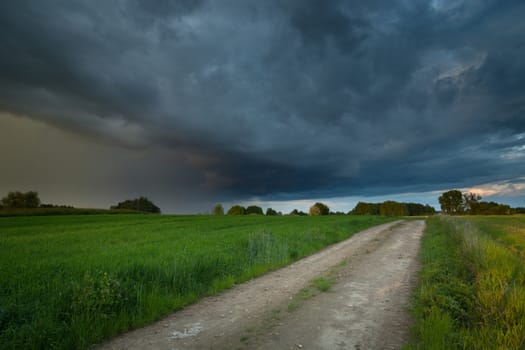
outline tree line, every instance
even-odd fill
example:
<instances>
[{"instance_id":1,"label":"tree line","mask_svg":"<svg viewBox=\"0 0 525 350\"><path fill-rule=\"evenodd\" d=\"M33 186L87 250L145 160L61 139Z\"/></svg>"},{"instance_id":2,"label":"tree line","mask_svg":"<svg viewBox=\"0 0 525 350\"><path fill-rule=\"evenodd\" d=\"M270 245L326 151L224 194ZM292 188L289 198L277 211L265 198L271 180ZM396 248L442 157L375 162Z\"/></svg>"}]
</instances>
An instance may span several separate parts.
<instances>
[{"instance_id":1,"label":"tree line","mask_svg":"<svg viewBox=\"0 0 525 350\"><path fill-rule=\"evenodd\" d=\"M351 214L358 215L372 215L395 216L420 216L433 215L436 211L432 206L415 203L405 203L393 201L386 201L381 203L375 203L359 202L351 212Z\"/></svg>"},{"instance_id":2,"label":"tree line","mask_svg":"<svg viewBox=\"0 0 525 350\"><path fill-rule=\"evenodd\" d=\"M283 215L283 213L277 211L272 208L267 208L266 213L260 206L253 205L246 207L239 205L233 205L225 214L224 208L221 204L217 204L212 211L213 215L257 215L276 216ZM329 208L325 203L317 202L311 206L308 214L303 212L296 209L293 209L288 215L306 216L308 215L312 216L329 215L334 213L330 212Z\"/></svg>"},{"instance_id":3,"label":"tree line","mask_svg":"<svg viewBox=\"0 0 525 350\"><path fill-rule=\"evenodd\" d=\"M68 205L44 204L41 201L39 197L38 192L34 191L23 192L19 191L10 191L6 196L1 199L0 204L0 209L37 209L41 208L44 209L77 209L72 206ZM116 205L110 207L110 210L125 210L142 212L147 213L160 213L161 209L146 197L140 197L135 199L127 200L120 202Z\"/></svg>"},{"instance_id":4,"label":"tree line","mask_svg":"<svg viewBox=\"0 0 525 350\"><path fill-rule=\"evenodd\" d=\"M321 202L314 203L309 209L308 213L295 209L285 215L298 216L348 215L372 215L395 216L413 216L432 215L436 212L432 206L415 203L401 203L393 201L386 201L382 203L373 203L359 202L354 209L347 213L341 212L332 212L328 206ZM262 208L254 205L246 207L239 205L234 205L225 213L223 206L217 203L212 212L214 215L265 215L270 216L275 215L284 215L280 212L278 212L271 208L267 209L265 214Z\"/></svg>"},{"instance_id":5,"label":"tree line","mask_svg":"<svg viewBox=\"0 0 525 350\"><path fill-rule=\"evenodd\" d=\"M482 197L471 192L463 193L458 190L451 190L443 193L438 199L443 213L451 215L498 215L525 214L525 208L513 208L508 205L494 202L481 201ZM345 214L352 215L413 216L421 216L432 215L436 213L435 209L431 206L417 203L405 203L393 201L386 201L381 203L375 203L359 202L351 211ZM76 209L67 205L42 204L37 191L22 192L18 191L10 191L0 202L0 209L34 209L43 208ZM269 207L264 212L261 207L254 205L246 206L234 205L226 212L221 204L217 204L211 212L215 215L260 215L273 216L284 214ZM110 207L112 211L123 210L150 213L161 213L161 209L145 196L134 199L128 199ZM330 215L346 215L342 212L332 212L328 206L321 202L317 202L309 208L308 213L294 209L287 215L307 216Z\"/></svg>"},{"instance_id":6,"label":"tree line","mask_svg":"<svg viewBox=\"0 0 525 350\"><path fill-rule=\"evenodd\" d=\"M11 208L15 208L19 209L24 208L37 208L41 206L41 202L37 192L33 191L25 192L25 193L18 191L10 191L6 196L2 198L0 207Z\"/></svg>"},{"instance_id":7,"label":"tree line","mask_svg":"<svg viewBox=\"0 0 525 350\"><path fill-rule=\"evenodd\" d=\"M271 208L268 208L265 214L261 207L253 205L246 207L239 205L233 205L226 213L226 215L262 215L273 216L282 215L282 213L275 210ZM213 215L225 215L224 209L222 204L217 204L212 211Z\"/></svg>"},{"instance_id":8,"label":"tree line","mask_svg":"<svg viewBox=\"0 0 525 350\"><path fill-rule=\"evenodd\" d=\"M463 193L458 190L450 190L443 193L438 199L442 212L451 215L500 215L525 214L525 208L521 207L517 208L513 208L506 204L502 204L491 201L492 202L481 201L482 197L480 195L470 192Z\"/></svg>"}]
</instances>

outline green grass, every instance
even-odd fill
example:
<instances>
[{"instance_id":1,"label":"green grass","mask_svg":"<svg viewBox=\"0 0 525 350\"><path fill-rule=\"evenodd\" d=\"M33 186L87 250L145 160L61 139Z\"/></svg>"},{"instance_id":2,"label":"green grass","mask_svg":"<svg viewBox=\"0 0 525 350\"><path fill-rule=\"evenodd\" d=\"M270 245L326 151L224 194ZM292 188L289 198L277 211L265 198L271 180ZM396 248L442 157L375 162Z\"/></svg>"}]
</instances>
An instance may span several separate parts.
<instances>
[{"instance_id":1,"label":"green grass","mask_svg":"<svg viewBox=\"0 0 525 350\"><path fill-rule=\"evenodd\" d=\"M328 278L320 277L313 280L313 284L318 290L322 292L326 292L330 290L333 284L333 278Z\"/></svg>"},{"instance_id":2,"label":"green grass","mask_svg":"<svg viewBox=\"0 0 525 350\"><path fill-rule=\"evenodd\" d=\"M413 311L415 322L413 329L413 339L406 349L525 349L525 262L522 248L525 237L525 216L497 217L493 216L483 217L438 217L428 219L425 233L422 241L420 283L414 296Z\"/></svg>"},{"instance_id":3,"label":"green grass","mask_svg":"<svg viewBox=\"0 0 525 350\"><path fill-rule=\"evenodd\" d=\"M310 281L310 285L307 287L300 290L291 300L288 304L287 308L288 312L294 312L307 300L312 298L316 296L321 292L328 292L332 287L335 281L335 276L338 270L339 270L347 264L346 260L332 268L330 272L325 276L318 277Z\"/></svg>"},{"instance_id":4,"label":"green grass","mask_svg":"<svg viewBox=\"0 0 525 350\"><path fill-rule=\"evenodd\" d=\"M124 331L144 325L198 299L287 264L343 239L364 228L392 220L392 218L345 216L311 217L275 217L253 216L242 217L131 215L92 215L88 216L8 217L0 219L0 342L2 349L85 349L90 345Z\"/></svg>"}]
</instances>

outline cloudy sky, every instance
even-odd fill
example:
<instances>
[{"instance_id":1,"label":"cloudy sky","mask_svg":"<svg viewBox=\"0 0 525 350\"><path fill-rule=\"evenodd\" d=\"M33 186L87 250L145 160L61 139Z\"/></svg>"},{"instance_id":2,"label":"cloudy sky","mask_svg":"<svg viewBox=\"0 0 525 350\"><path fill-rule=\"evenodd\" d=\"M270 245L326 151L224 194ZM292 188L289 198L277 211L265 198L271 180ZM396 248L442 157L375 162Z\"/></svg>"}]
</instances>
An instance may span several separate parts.
<instances>
[{"instance_id":1,"label":"cloudy sky","mask_svg":"<svg viewBox=\"0 0 525 350\"><path fill-rule=\"evenodd\" d=\"M399 199L436 205L440 191L455 188L478 191L487 200L497 200L516 206L525 206L525 3L520 0L432 0L348 1L296 0L289 1L227 0L178 1L148 0L93 1L53 0L45 2L22 0L0 4L0 192L37 190L44 202L71 204L80 207L108 207L123 199L146 195L168 213L208 212L214 203L256 203L286 210L296 207L305 210L314 200L323 199L337 210L350 210L357 200Z\"/></svg>"}]
</instances>

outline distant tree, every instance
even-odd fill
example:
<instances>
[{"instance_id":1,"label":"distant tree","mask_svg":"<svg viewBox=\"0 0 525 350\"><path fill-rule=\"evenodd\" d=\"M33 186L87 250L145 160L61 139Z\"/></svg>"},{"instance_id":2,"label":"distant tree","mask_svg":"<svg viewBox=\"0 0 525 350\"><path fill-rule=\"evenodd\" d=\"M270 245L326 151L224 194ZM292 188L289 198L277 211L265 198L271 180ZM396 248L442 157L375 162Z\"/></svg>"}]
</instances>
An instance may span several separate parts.
<instances>
[{"instance_id":1,"label":"distant tree","mask_svg":"<svg viewBox=\"0 0 525 350\"><path fill-rule=\"evenodd\" d=\"M516 209L512 209L509 205L492 202L487 202L481 201L482 196L470 192L462 194L459 190L452 190L444 193L438 198L443 212L450 214L464 214L462 213L473 215L508 215L516 212Z\"/></svg>"},{"instance_id":2,"label":"distant tree","mask_svg":"<svg viewBox=\"0 0 525 350\"><path fill-rule=\"evenodd\" d=\"M450 214L464 214L462 213L473 215L509 215L517 212L517 209L513 209L509 205L492 202L481 201L481 196L471 192L462 194L457 190L452 190L444 193L438 198L443 212Z\"/></svg>"},{"instance_id":3,"label":"distant tree","mask_svg":"<svg viewBox=\"0 0 525 350\"><path fill-rule=\"evenodd\" d=\"M279 215L279 213L273 209L271 208L267 208L266 212L266 216L275 216Z\"/></svg>"},{"instance_id":4,"label":"distant tree","mask_svg":"<svg viewBox=\"0 0 525 350\"><path fill-rule=\"evenodd\" d=\"M219 204L215 205L215 206L213 210L213 215L224 215L224 209L222 205L223 204Z\"/></svg>"},{"instance_id":5,"label":"distant tree","mask_svg":"<svg viewBox=\"0 0 525 350\"><path fill-rule=\"evenodd\" d=\"M70 205L65 205L47 204L40 204L39 208L53 208L70 209L74 209L74 207Z\"/></svg>"},{"instance_id":6,"label":"distant tree","mask_svg":"<svg viewBox=\"0 0 525 350\"><path fill-rule=\"evenodd\" d=\"M159 207L157 206L146 197L141 197L131 200L127 200L120 202L115 206L111 206L111 209L123 209L134 210L142 212L151 213L160 213L161 211Z\"/></svg>"},{"instance_id":7,"label":"distant tree","mask_svg":"<svg viewBox=\"0 0 525 350\"><path fill-rule=\"evenodd\" d=\"M470 214L475 214L475 211L478 206L477 205L480 201L482 198L480 195L470 192L463 194L463 210Z\"/></svg>"},{"instance_id":8,"label":"distant tree","mask_svg":"<svg viewBox=\"0 0 525 350\"><path fill-rule=\"evenodd\" d=\"M15 192L11 191L4 197L3 197L1 201L3 206L7 208L15 208L22 207L21 194L21 192L17 191Z\"/></svg>"},{"instance_id":9,"label":"distant tree","mask_svg":"<svg viewBox=\"0 0 525 350\"><path fill-rule=\"evenodd\" d=\"M242 206L238 205L234 205L228 210L227 215L244 215L245 211L245 208Z\"/></svg>"},{"instance_id":10,"label":"distant tree","mask_svg":"<svg viewBox=\"0 0 525 350\"><path fill-rule=\"evenodd\" d=\"M401 203L393 201L386 201L382 203L372 203L360 202L347 214L354 215L376 215L399 216L414 216L431 215L435 214L435 210L432 206L415 203Z\"/></svg>"},{"instance_id":11,"label":"distant tree","mask_svg":"<svg viewBox=\"0 0 525 350\"><path fill-rule=\"evenodd\" d=\"M19 191L12 191L8 193L6 197L2 198L2 205L7 208L38 208L40 204L40 200L37 192L33 191L28 191L30 192L23 193Z\"/></svg>"},{"instance_id":12,"label":"distant tree","mask_svg":"<svg viewBox=\"0 0 525 350\"><path fill-rule=\"evenodd\" d=\"M6 197L2 198L2 204L7 208L24 208L24 204L23 195L21 192L17 191L10 191L7 195Z\"/></svg>"},{"instance_id":13,"label":"distant tree","mask_svg":"<svg viewBox=\"0 0 525 350\"><path fill-rule=\"evenodd\" d=\"M435 210L432 206L428 205L425 205L417 203L406 203L406 204L408 211L408 215L411 216L418 216L431 215L435 214Z\"/></svg>"},{"instance_id":14,"label":"distant tree","mask_svg":"<svg viewBox=\"0 0 525 350\"><path fill-rule=\"evenodd\" d=\"M406 203L407 208L409 217L410 216L418 216L425 215L425 206L421 204L417 203Z\"/></svg>"},{"instance_id":15,"label":"distant tree","mask_svg":"<svg viewBox=\"0 0 525 350\"><path fill-rule=\"evenodd\" d=\"M509 205L501 204L499 206L497 215L508 215L512 214L512 209Z\"/></svg>"},{"instance_id":16,"label":"distant tree","mask_svg":"<svg viewBox=\"0 0 525 350\"><path fill-rule=\"evenodd\" d=\"M425 204L425 215L433 215L437 212L436 211L434 207L427 204L426 206Z\"/></svg>"},{"instance_id":17,"label":"distant tree","mask_svg":"<svg viewBox=\"0 0 525 350\"><path fill-rule=\"evenodd\" d=\"M525 207L518 207L514 209L515 213L518 214L525 214Z\"/></svg>"},{"instance_id":18,"label":"distant tree","mask_svg":"<svg viewBox=\"0 0 525 350\"><path fill-rule=\"evenodd\" d=\"M373 203L359 202L349 214L360 215L379 215L380 213L380 204L378 203Z\"/></svg>"},{"instance_id":19,"label":"distant tree","mask_svg":"<svg viewBox=\"0 0 525 350\"><path fill-rule=\"evenodd\" d=\"M261 207L253 205L247 207L244 214L247 215L264 215L263 209Z\"/></svg>"},{"instance_id":20,"label":"distant tree","mask_svg":"<svg viewBox=\"0 0 525 350\"><path fill-rule=\"evenodd\" d=\"M290 213L289 215L296 216L306 216L309 215L305 213L305 212L297 210L298 209L293 209Z\"/></svg>"},{"instance_id":21,"label":"distant tree","mask_svg":"<svg viewBox=\"0 0 525 350\"><path fill-rule=\"evenodd\" d=\"M406 204L393 201L386 201L380 204L380 214L386 216L407 216L408 214L408 209Z\"/></svg>"},{"instance_id":22,"label":"distant tree","mask_svg":"<svg viewBox=\"0 0 525 350\"><path fill-rule=\"evenodd\" d=\"M438 198L442 211L445 213L454 215L455 214L461 214L463 211L463 197L461 192L457 190L452 190L445 192Z\"/></svg>"},{"instance_id":23,"label":"distant tree","mask_svg":"<svg viewBox=\"0 0 525 350\"><path fill-rule=\"evenodd\" d=\"M24 200L26 208L38 208L41 202L39 198L38 193L35 191L29 191L24 194Z\"/></svg>"},{"instance_id":24,"label":"distant tree","mask_svg":"<svg viewBox=\"0 0 525 350\"><path fill-rule=\"evenodd\" d=\"M516 211L516 209L512 210L512 209L509 205L501 204L494 202L488 202L480 201L472 204L472 208L469 213L472 215L509 215Z\"/></svg>"},{"instance_id":25,"label":"distant tree","mask_svg":"<svg viewBox=\"0 0 525 350\"><path fill-rule=\"evenodd\" d=\"M316 203L310 207L309 211L309 215L311 216L328 215L330 212L329 207L323 203L319 202Z\"/></svg>"}]
</instances>

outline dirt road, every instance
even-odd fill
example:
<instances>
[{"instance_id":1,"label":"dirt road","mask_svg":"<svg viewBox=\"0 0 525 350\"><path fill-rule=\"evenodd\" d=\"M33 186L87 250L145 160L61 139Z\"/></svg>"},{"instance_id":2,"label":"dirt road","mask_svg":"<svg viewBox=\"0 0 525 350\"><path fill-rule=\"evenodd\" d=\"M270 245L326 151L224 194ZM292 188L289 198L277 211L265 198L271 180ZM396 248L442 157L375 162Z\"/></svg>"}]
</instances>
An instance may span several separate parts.
<instances>
[{"instance_id":1,"label":"dirt road","mask_svg":"<svg viewBox=\"0 0 525 350\"><path fill-rule=\"evenodd\" d=\"M424 221L406 221L377 226L358 233L351 238L304 259L290 266L235 287L217 296L207 298L147 327L123 335L97 348L102 350L115 349L153 349L158 350L220 349L398 349L406 341L409 320L406 309L411 289L415 282L419 242L424 226ZM330 275L336 280L328 292L314 293L311 287L306 291L315 277Z\"/></svg>"}]
</instances>

